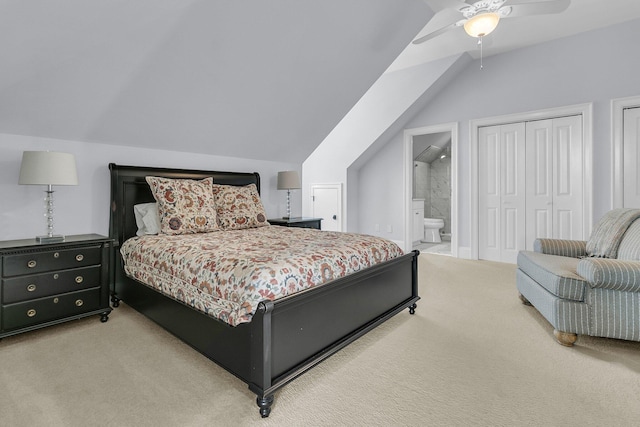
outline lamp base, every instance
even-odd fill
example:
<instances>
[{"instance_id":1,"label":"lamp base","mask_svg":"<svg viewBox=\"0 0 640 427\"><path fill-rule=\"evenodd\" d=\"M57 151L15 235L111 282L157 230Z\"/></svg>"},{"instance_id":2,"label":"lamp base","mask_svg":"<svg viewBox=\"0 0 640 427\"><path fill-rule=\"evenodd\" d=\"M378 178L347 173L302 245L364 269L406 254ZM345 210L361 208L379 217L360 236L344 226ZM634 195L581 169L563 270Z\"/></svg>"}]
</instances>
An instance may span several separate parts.
<instances>
[{"instance_id":1,"label":"lamp base","mask_svg":"<svg viewBox=\"0 0 640 427\"><path fill-rule=\"evenodd\" d=\"M50 236L46 235L44 236L37 236L36 238L36 242L40 244L65 242L65 236L63 235L56 235Z\"/></svg>"}]
</instances>

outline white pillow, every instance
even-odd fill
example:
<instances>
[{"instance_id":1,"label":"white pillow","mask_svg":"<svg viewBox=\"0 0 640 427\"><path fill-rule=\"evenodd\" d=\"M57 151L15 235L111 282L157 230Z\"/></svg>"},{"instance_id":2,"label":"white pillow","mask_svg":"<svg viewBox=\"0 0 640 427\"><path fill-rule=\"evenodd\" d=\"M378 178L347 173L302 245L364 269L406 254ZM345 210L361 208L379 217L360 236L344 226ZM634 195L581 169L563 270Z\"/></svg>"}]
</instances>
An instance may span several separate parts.
<instances>
[{"instance_id":1,"label":"white pillow","mask_svg":"<svg viewBox=\"0 0 640 427\"><path fill-rule=\"evenodd\" d=\"M137 236L148 235L156 235L160 233L160 223L157 203L146 203L134 205L134 211L136 222L138 229L136 233Z\"/></svg>"}]
</instances>

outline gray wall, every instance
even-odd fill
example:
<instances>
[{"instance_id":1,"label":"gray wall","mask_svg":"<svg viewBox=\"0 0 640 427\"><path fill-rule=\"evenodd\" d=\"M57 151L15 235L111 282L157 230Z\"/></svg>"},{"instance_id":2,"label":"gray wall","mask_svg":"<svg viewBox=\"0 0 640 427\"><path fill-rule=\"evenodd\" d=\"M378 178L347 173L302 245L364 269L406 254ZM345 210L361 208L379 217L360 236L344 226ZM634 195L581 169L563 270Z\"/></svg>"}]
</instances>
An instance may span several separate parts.
<instances>
[{"instance_id":1,"label":"gray wall","mask_svg":"<svg viewBox=\"0 0 640 427\"><path fill-rule=\"evenodd\" d=\"M45 186L18 185L22 152L28 150L59 151L73 153L76 158L79 186L54 186L54 225L56 233L65 235L91 233L108 234L110 187L108 163L197 169L226 171L259 172L261 176L261 195L268 217L281 217L286 211L286 191L276 191L277 172L281 170L299 170L299 165L237 158L109 145L4 134L0 134L0 193L2 197L0 212L0 240L31 238L46 233L43 202ZM301 213L300 191L292 191L292 213L297 216Z\"/></svg>"},{"instance_id":2,"label":"gray wall","mask_svg":"<svg viewBox=\"0 0 640 427\"><path fill-rule=\"evenodd\" d=\"M452 122L459 122L458 192L459 245L462 249L470 246L471 197L470 186L474 179L470 174L470 149L469 120L532 111L585 103L593 103L593 145L594 173L593 216L594 222L611 208L611 99L640 95L640 60L637 43L640 38L640 19L623 24L487 58L481 71L478 60L470 63L451 84L439 92L404 128L409 129ZM395 240L403 240L404 221L403 210L404 202L403 183L404 177L403 135L400 131L360 170L359 191L360 232L376 234L371 225L389 220L394 231L384 236ZM372 189L382 197L371 198Z\"/></svg>"}]
</instances>

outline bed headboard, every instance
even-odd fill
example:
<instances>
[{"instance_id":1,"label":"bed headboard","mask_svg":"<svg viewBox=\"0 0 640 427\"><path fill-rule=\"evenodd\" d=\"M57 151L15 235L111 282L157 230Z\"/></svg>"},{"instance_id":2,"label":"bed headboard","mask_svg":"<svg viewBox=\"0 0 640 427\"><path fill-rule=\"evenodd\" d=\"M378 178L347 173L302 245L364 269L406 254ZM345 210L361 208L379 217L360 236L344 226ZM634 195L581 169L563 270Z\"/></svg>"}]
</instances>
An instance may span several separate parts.
<instances>
[{"instance_id":1,"label":"bed headboard","mask_svg":"<svg viewBox=\"0 0 640 427\"><path fill-rule=\"evenodd\" d=\"M145 179L146 176L155 176L171 178L192 179L202 179L213 176L214 183L228 185L241 185L255 184L260 193L260 177L258 173L228 172L179 169L115 165L110 162L111 188L110 220L109 235L115 242L115 248L119 248L125 240L136 235L137 228L134 215L134 205L141 203L154 202L155 200Z\"/></svg>"}]
</instances>

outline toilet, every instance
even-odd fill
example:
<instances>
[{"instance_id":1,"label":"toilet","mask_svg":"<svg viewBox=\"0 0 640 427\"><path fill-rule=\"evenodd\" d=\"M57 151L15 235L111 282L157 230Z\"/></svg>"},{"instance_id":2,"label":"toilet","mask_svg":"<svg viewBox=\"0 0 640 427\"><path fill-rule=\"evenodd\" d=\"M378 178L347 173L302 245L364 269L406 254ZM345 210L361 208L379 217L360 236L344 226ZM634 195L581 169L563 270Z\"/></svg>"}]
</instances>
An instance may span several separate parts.
<instances>
[{"instance_id":1,"label":"toilet","mask_svg":"<svg viewBox=\"0 0 640 427\"><path fill-rule=\"evenodd\" d=\"M444 226L444 220L440 218L424 218L424 238L423 242L432 243L437 243L441 242L440 231Z\"/></svg>"}]
</instances>

